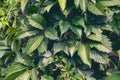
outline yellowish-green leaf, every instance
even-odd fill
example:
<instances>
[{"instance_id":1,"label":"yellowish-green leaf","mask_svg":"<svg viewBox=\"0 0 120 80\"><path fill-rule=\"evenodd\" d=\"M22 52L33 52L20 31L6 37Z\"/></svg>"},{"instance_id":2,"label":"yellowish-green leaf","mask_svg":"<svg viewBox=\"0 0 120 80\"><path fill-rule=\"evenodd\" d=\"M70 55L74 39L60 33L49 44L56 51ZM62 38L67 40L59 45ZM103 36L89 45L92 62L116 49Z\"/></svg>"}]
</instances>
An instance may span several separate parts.
<instances>
[{"instance_id":1,"label":"yellowish-green leaf","mask_svg":"<svg viewBox=\"0 0 120 80\"><path fill-rule=\"evenodd\" d=\"M65 7L66 9L66 4L67 0L58 0L59 5L62 11L64 11Z\"/></svg>"}]
</instances>

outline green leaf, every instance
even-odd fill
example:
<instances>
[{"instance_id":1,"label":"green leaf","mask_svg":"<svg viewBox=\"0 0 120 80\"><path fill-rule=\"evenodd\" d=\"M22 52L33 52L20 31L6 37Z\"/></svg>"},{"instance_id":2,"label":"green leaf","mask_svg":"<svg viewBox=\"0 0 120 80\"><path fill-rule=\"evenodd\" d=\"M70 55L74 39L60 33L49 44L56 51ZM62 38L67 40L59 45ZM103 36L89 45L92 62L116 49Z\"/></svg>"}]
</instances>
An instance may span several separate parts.
<instances>
[{"instance_id":1,"label":"green leaf","mask_svg":"<svg viewBox=\"0 0 120 80\"><path fill-rule=\"evenodd\" d=\"M46 58L48 58L52 56L52 53L49 49L48 51L45 51L47 52L42 55Z\"/></svg>"},{"instance_id":2,"label":"green leaf","mask_svg":"<svg viewBox=\"0 0 120 80\"><path fill-rule=\"evenodd\" d=\"M20 32L16 35L18 39L22 39L28 37L35 35L39 32L35 31L26 31L24 32Z\"/></svg>"},{"instance_id":3,"label":"green leaf","mask_svg":"<svg viewBox=\"0 0 120 80\"><path fill-rule=\"evenodd\" d=\"M37 74L37 69L35 68L34 67L31 71L31 80L39 80Z\"/></svg>"},{"instance_id":4,"label":"green leaf","mask_svg":"<svg viewBox=\"0 0 120 80\"><path fill-rule=\"evenodd\" d=\"M101 26L100 26L102 30L110 31L113 32L113 31L112 27L114 26L107 24L109 25Z\"/></svg>"},{"instance_id":5,"label":"green leaf","mask_svg":"<svg viewBox=\"0 0 120 80\"><path fill-rule=\"evenodd\" d=\"M44 59L43 57L42 62L43 64L42 65L46 66L54 61L54 58L52 56L52 52L48 50L48 52L47 50L45 54L43 54Z\"/></svg>"},{"instance_id":6,"label":"green leaf","mask_svg":"<svg viewBox=\"0 0 120 80\"><path fill-rule=\"evenodd\" d=\"M69 51L71 56L71 58L74 54L78 49L78 42L75 43L77 44L75 44L69 48Z\"/></svg>"},{"instance_id":7,"label":"green leaf","mask_svg":"<svg viewBox=\"0 0 120 80\"><path fill-rule=\"evenodd\" d=\"M75 34L79 36L80 39L82 35L82 28L80 27L72 26L71 29Z\"/></svg>"},{"instance_id":8,"label":"green leaf","mask_svg":"<svg viewBox=\"0 0 120 80\"><path fill-rule=\"evenodd\" d=\"M109 80L120 80L120 76L119 78L120 72L113 72L115 73L111 73L113 74L111 75Z\"/></svg>"},{"instance_id":9,"label":"green leaf","mask_svg":"<svg viewBox=\"0 0 120 80\"><path fill-rule=\"evenodd\" d=\"M102 35L98 35L92 34L87 37L88 38L92 40L102 42Z\"/></svg>"},{"instance_id":10,"label":"green leaf","mask_svg":"<svg viewBox=\"0 0 120 80\"><path fill-rule=\"evenodd\" d=\"M38 47L41 43L44 37L45 36L40 35L42 36L31 37L28 41L26 46L25 47L23 52L27 54L30 54L31 53L38 48Z\"/></svg>"},{"instance_id":11,"label":"green leaf","mask_svg":"<svg viewBox=\"0 0 120 80\"><path fill-rule=\"evenodd\" d=\"M11 50L17 52L19 52L21 45L21 41L19 40L13 40L11 46Z\"/></svg>"},{"instance_id":12,"label":"green leaf","mask_svg":"<svg viewBox=\"0 0 120 80\"><path fill-rule=\"evenodd\" d=\"M111 6L115 6L120 5L120 1L118 0L104 0L97 2L100 3L105 6L109 6L110 7Z\"/></svg>"},{"instance_id":13,"label":"green leaf","mask_svg":"<svg viewBox=\"0 0 120 80\"><path fill-rule=\"evenodd\" d=\"M95 34L100 36L102 34L102 30L100 28L92 26L92 32Z\"/></svg>"},{"instance_id":14,"label":"green leaf","mask_svg":"<svg viewBox=\"0 0 120 80\"><path fill-rule=\"evenodd\" d=\"M78 48L78 54L83 62L91 67L90 56L89 57L90 53L90 50L88 46L80 42Z\"/></svg>"},{"instance_id":15,"label":"green leaf","mask_svg":"<svg viewBox=\"0 0 120 80\"><path fill-rule=\"evenodd\" d=\"M74 0L74 5L75 3L76 8L78 8L80 3L80 0Z\"/></svg>"},{"instance_id":16,"label":"green leaf","mask_svg":"<svg viewBox=\"0 0 120 80\"><path fill-rule=\"evenodd\" d=\"M47 79L51 80L54 80L51 76L47 75L42 75L41 78L41 80L49 80Z\"/></svg>"},{"instance_id":17,"label":"green leaf","mask_svg":"<svg viewBox=\"0 0 120 80\"><path fill-rule=\"evenodd\" d=\"M15 80L30 80L30 73L27 71L25 72L16 78Z\"/></svg>"},{"instance_id":18,"label":"green leaf","mask_svg":"<svg viewBox=\"0 0 120 80\"><path fill-rule=\"evenodd\" d=\"M38 14L33 14L32 16L28 17L29 23L30 25L36 28L40 29L44 29L46 21L45 20L43 16Z\"/></svg>"},{"instance_id":19,"label":"green leaf","mask_svg":"<svg viewBox=\"0 0 120 80\"><path fill-rule=\"evenodd\" d=\"M59 5L62 11L64 11L65 7L66 9L66 4L67 0L58 0Z\"/></svg>"},{"instance_id":20,"label":"green leaf","mask_svg":"<svg viewBox=\"0 0 120 80\"><path fill-rule=\"evenodd\" d=\"M84 18L80 16L78 16L73 18L72 17L71 23L76 26L80 26L85 27L85 25Z\"/></svg>"},{"instance_id":21,"label":"green leaf","mask_svg":"<svg viewBox=\"0 0 120 80\"><path fill-rule=\"evenodd\" d=\"M5 52L6 51L0 51L0 59L4 56Z\"/></svg>"},{"instance_id":22,"label":"green leaf","mask_svg":"<svg viewBox=\"0 0 120 80\"><path fill-rule=\"evenodd\" d=\"M63 13L65 16L67 18L71 11L74 7L72 5L68 5L64 11L63 12Z\"/></svg>"},{"instance_id":23,"label":"green leaf","mask_svg":"<svg viewBox=\"0 0 120 80\"><path fill-rule=\"evenodd\" d=\"M118 52L119 59L120 61L120 49L116 52Z\"/></svg>"},{"instance_id":24,"label":"green leaf","mask_svg":"<svg viewBox=\"0 0 120 80\"><path fill-rule=\"evenodd\" d=\"M66 43L64 42L56 42L55 44L54 42L53 49L54 54L59 53L57 52L64 51L66 48Z\"/></svg>"},{"instance_id":25,"label":"green leaf","mask_svg":"<svg viewBox=\"0 0 120 80\"><path fill-rule=\"evenodd\" d=\"M80 7L84 14L85 10L86 12L87 7L88 3L87 5L88 1L89 0L80 0Z\"/></svg>"},{"instance_id":26,"label":"green leaf","mask_svg":"<svg viewBox=\"0 0 120 80\"><path fill-rule=\"evenodd\" d=\"M38 51L39 53L43 53L47 51L48 44L48 40L46 39L44 39L41 43L38 48Z\"/></svg>"},{"instance_id":27,"label":"green leaf","mask_svg":"<svg viewBox=\"0 0 120 80\"><path fill-rule=\"evenodd\" d=\"M19 53L17 53L17 55L15 59L15 62L23 64L28 66L28 64L21 54Z\"/></svg>"},{"instance_id":28,"label":"green leaf","mask_svg":"<svg viewBox=\"0 0 120 80\"><path fill-rule=\"evenodd\" d=\"M120 80L119 74L120 75L120 72L118 71L118 72L112 72L112 73L109 73L110 75L108 75L108 77L105 78L104 80ZM107 73L108 73L108 72Z\"/></svg>"},{"instance_id":29,"label":"green leaf","mask_svg":"<svg viewBox=\"0 0 120 80\"><path fill-rule=\"evenodd\" d=\"M104 15L104 14L101 9L99 9L96 5L91 3L92 4L88 4L88 10L92 13L96 15Z\"/></svg>"},{"instance_id":30,"label":"green leaf","mask_svg":"<svg viewBox=\"0 0 120 80\"><path fill-rule=\"evenodd\" d=\"M93 47L100 51L108 53L112 52L111 51L110 49L102 44L96 43L98 44L94 43L89 45L91 46L92 49Z\"/></svg>"},{"instance_id":31,"label":"green leaf","mask_svg":"<svg viewBox=\"0 0 120 80\"><path fill-rule=\"evenodd\" d=\"M0 24L0 30L2 27L3 23L1 21Z\"/></svg>"},{"instance_id":32,"label":"green leaf","mask_svg":"<svg viewBox=\"0 0 120 80\"><path fill-rule=\"evenodd\" d=\"M26 67L20 64L14 64L12 65L8 68L6 76L6 80L13 80L18 76L23 73L26 68Z\"/></svg>"},{"instance_id":33,"label":"green leaf","mask_svg":"<svg viewBox=\"0 0 120 80\"><path fill-rule=\"evenodd\" d=\"M12 26L12 27L16 28L17 24L16 26L16 17L15 15L14 20Z\"/></svg>"},{"instance_id":34,"label":"green leaf","mask_svg":"<svg viewBox=\"0 0 120 80\"><path fill-rule=\"evenodd\" d=\"M47 5L44 9L48 12L49 12L51 8L55 5L56 2L49 1L49 5L48 3Z\"/></svg>"},{"instance_id":35,"label":"green leaf","mask_svg":"<svg viewBox=\"0 0 120 80\"><path fill-rule=\"evenodd\" d=\"M70 27L70 23L65 21L60 21L59 24L61 33L61 37L67 30L68 32L68 30Z\"/></svg>"},{"instance_id":36,"label":"green leaf","mask_svg":"<svg viewBox=\"0 0 120 80\"><path fill-rule=\"evenodd\" d=\"M23 13L25 9L27 4L29 1L30 0L21 0L21 9Z\"/></svg>"},{"instance_id":37,"label":"green leaf","mask_svg":"<svg viewBox=\"0 0 120 80\"><path fill-rule=\"evenodd\" d=\"M112 51L112 43L108 37L104 35L102 35L102 44L106 47L111 51Z\"/></svg>"},{"instance_id":38,"label":"green leaf","mask_svg":"<svg viewBox=\"0 0 120 80\"><path fill-rule=\"evenodd\" d=\"M9 47L5 46L0 46L0 50L4 50L11 49Z\"/></svg>"},{"instance_id":39,"label":"green leaf","mask_svg":"<svg viewBox=\"0 0 120 80\"><path fill-rule=\"evenodd\" d=\"M76 79L80 80L84 80L85 79L85 75L79 70L77 68L78 73L77 73L74 75Z\"/></svg>"},{"instance_id":40,"label":"green leaf","mask_svg":"<svg viewBox=\"0 0 120 80\"><path fill-rule=\"evenodd\" d=\"M98 52L99 51L92 50L90 54L90 58L92 59L96 62L104 64L108 64L109 62L108 56L106 54Z\"/></svg>"},{"instance_id":41,"label":"green leaf","mask_svg":"<svg viewBox=\"0 0 120 80\"><path fill-rule=\"evenodd\" d=\"M47 29L45 32L45 36L50 39L52 40L56 40L59 39L57 33L57 31L55 29L51 28Z\"/></svg>"}]
</instances>

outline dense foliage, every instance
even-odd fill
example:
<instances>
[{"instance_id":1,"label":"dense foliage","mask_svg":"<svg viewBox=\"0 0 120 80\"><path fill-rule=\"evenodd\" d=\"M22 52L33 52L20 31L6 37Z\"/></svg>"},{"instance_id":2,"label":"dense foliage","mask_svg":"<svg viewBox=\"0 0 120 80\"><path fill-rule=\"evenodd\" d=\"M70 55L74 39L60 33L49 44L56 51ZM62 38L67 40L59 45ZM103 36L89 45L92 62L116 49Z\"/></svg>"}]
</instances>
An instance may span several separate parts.
<instances>
[{"instance_id":1,"label":"dense foliage","mask_svg":"<svg viewBox=\"0 0 120 80\"><path fill-rule=\"evenodd\" d=\"M120 80L120 57L119 59L120 53L120 13L120 0L0 0L0 80Z\"/></svg>"}]
</instances>

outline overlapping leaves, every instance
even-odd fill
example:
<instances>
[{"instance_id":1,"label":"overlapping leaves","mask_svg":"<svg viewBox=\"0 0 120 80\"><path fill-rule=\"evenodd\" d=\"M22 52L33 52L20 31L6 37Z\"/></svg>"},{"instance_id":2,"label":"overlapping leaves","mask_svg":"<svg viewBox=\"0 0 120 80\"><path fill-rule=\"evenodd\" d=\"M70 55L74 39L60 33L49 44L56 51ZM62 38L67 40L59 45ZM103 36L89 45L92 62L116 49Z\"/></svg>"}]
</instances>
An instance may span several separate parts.
<instances>
[{"instance_id":1,"label":"overlapping leaves","mask_svg":"<svg viewBox=\"0 0 120 80\"><path fill-rule=\"evenodd\" d=\"M94 67L92 63L96 63L100 64L104 64L106 67L109 63L109 55L113 50L114 41L111 37L111 33L113 35L117 33L119 35L120 28L118 23L120 22L118 17L120 12L119 7L120 9L120 1L118 0L61 0L41 0L43 1L37 0L20 0L16 2L13 0L0 1L0 60L0 79L5 78L8 80L37 80L41 79L46 80L48 79L53 80L77 80L75 79L82 80L89 79L84 75L86 70L91 70L90 68ZM89 74L91 78L96 77ZM98 68L97 71L101 71ZM95 69L91 69L95 71Z\"/></svg>"}]
</instances>

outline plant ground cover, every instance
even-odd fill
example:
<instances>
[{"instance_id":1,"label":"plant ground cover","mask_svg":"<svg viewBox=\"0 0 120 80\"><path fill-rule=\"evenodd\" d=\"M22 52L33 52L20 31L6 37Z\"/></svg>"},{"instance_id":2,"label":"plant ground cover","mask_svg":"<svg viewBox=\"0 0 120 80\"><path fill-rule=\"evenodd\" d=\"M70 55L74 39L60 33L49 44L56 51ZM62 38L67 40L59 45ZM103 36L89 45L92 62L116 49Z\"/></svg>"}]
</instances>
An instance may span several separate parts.
<instances>
[{"instance_id":1,"label":"plant ground cover","mask_svg":"<svg viewBox=\"0 0 120 80\"><path fill-rule=\"evenodd\" d=\"M120 80L120 0L0 0L0 80Z\"/></svg>"}]
</instances>

